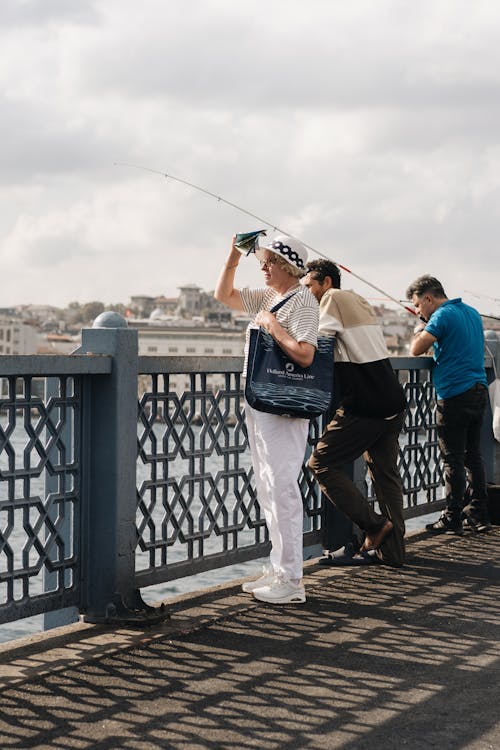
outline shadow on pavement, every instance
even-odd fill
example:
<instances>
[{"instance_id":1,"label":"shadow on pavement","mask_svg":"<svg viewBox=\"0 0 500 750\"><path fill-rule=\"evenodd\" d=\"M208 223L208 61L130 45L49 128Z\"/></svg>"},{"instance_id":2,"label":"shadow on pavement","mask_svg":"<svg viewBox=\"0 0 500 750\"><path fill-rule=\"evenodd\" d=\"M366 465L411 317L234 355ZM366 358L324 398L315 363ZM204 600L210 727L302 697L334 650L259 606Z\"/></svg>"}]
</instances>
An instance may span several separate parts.
<instances>
[{"instance_id":1,"label":"shadow on pavement","mask_svg":"<svg viewBox=\"0 0 500 750\"><path fill-rule=\"evenodd\" d=\"M498 708L500 664L500 574L497 529L486 535L424 539L410 545L407 567L397 570L383 566L339 570L308 566L306 605L282 607L261 604L228 586L196 599L184 599L172 608L172 623L141 634L111 634L89 625L54 649L54 657L47 667L47 646L42 642L23 650L13 650L11 657L19 667L19 679L2 689L0 728L3 748L150 749L234 748L360 750L371 748L398 749L486 750L500 747ZM43 655L43 674L36 674Z\"/></svg>"}]
</instances>

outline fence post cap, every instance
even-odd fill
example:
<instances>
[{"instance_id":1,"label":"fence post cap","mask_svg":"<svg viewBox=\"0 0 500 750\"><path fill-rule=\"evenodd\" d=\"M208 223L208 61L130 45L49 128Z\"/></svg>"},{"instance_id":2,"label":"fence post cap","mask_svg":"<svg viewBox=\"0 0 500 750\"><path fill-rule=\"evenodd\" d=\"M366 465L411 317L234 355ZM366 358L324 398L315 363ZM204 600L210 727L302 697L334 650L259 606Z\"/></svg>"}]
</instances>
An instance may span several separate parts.
<instances>
[{"instance_id":1,"label":"fence post cap","mask_svg":"<svg viewBox=\"0 0 500 750\"><path fill-rule=\"evenodd\" d=\"M114 329L119 328L127 328L128 324L125 318L117 312L109 311L105 311L96 317L91 328L110 328Z\"/></svg>"}]
</instances>

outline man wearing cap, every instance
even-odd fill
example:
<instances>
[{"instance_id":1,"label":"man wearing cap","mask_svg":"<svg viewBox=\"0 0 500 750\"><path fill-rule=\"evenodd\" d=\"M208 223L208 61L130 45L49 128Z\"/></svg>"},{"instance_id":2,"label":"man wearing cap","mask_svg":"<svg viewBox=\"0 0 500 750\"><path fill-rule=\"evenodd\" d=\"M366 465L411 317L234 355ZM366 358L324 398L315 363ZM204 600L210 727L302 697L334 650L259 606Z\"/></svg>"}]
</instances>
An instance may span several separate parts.
<instances>
[{"instance_id":1,"label":"man wearing cap","mask_svg":"<svg viewBox=\"0 0 500 750\"><path fill-rule=\"evenodd\" d=\"M401 567L405 557L402 485L397 465L399 433L402 427L406 403L403 390L391 366L381 328L369 303L353 291L340 289L340 272L336 264L327 260L315 260L307 264L308 270L304 283L320 302L319 335L336 337L335 365L339 383L341 403L314 450L309 465L326 496L366 534L360 549L352 543L320 560L324 565L360 565L379 562ZM380 512L376 512L344 471L344 466L364 454L372 480Z\"/></svg>"},{"instance_id":2,"label":"man wearing cap","mask_svg":"<svg viewBox=\"0 0 500 750\"><path fill-rule=\"evenodd\" d=\"M305 454L309 423L307 419L293 418L257 411L246 402L245 411L247 428L259 504L264 514L272 547L269 565L258 580L243 584L243 590L261 601L278 604L300 603L305 601L305 590L302 581L303 559L303 507L298 478ZM215 291L215 298L233 309L243 311L255 316L252 326L261 326L270 334L289 357L301 367L307 367L312 363L317 345L318 315L318 302L308 289L300 284L299 280L305 273L307 250L301 242L285 235L278 235L255 251L264 275L265 287L254 289L234 287L235 272L242 256L233 238L232 247L220 274ZM246 376L249 334L247 330L243 376ZM283 299L288 299L275 314L269 311Z\"/></svg>"}]
</instances>

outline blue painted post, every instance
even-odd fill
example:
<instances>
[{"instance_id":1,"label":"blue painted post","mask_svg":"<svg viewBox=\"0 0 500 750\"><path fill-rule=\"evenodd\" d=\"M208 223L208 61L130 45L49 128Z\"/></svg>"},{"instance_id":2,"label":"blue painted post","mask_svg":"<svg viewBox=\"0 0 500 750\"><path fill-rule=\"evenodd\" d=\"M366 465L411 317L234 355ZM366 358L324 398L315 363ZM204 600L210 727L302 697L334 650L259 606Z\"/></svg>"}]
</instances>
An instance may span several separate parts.
<instances>
[{"instance_id":1,"label":"blue painted post","mask_svg":"<svg viewBox=\"0 0 500 750\"><path fill-rule=\"evenodd\" d=\"M106 312L97 317L91 329L83 329L80 353L104 354L113 356L112 375L92 377L88 397L90 409L87 431L90 450L87 484L82 510L83 534L82 554L83 576L82 586L84 620L91 622L122 623L159 619L157 610L146 605L135 587L136 503L137 413L138 331L128 329L126 320L116 313Z\"/></svg>"}]
</instances>

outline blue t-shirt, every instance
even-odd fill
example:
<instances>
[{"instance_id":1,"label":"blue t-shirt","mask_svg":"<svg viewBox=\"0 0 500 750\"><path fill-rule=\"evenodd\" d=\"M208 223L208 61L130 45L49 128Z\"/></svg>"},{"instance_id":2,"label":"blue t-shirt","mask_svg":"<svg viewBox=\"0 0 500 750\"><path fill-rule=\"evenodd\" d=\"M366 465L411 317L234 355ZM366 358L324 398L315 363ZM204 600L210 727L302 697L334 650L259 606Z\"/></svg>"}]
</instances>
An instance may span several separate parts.
<instances>
[{"instance_id":1,"label":"blue t-shirt","mask_svg":"<svg viewBox=\"0 0 500 750\"><path fill-rule=\"evenodd\" d=\"M465 392L478 383L487 384L484 362L484 337L481 316L474 308L462 302L461 297L444 301L431 316L425 328L432 335L437 339L433 344L435 365L433 369L433 382L439 399L449 398Z\"/></svg>"}]
</instances>

